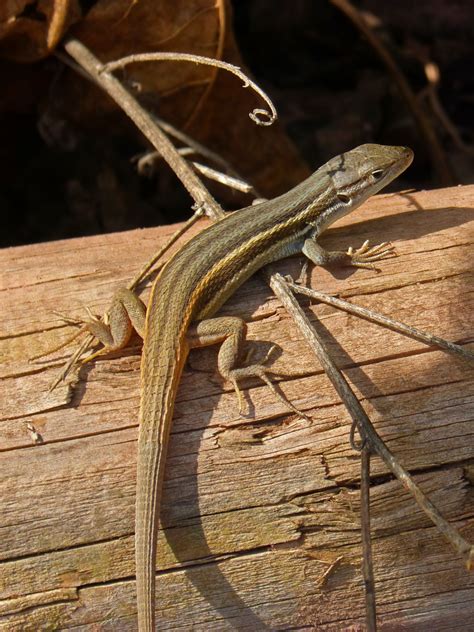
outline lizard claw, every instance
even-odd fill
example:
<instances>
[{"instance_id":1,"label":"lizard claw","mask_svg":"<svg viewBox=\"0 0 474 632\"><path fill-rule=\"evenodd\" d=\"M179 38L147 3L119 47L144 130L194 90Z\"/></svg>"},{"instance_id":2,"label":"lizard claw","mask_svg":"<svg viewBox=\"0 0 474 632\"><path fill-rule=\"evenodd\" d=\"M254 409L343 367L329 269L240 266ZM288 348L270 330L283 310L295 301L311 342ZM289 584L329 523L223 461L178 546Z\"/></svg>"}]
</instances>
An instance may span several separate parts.
<instances>
[{"instance_id":1,"label":"lizard claw","mask_svg":"<svg viewBox=\"0 0 474 632\"><path fill-rule=\"evenodd\" d=\"M383 242L374 246L369 246L369 240L366 240L359 248L355 250L350 246L346 252L346 254L351 258L351 265L362 268L378 270L373 262L390 257L397 256L394 246L389 242Z\"/></svg>"}]
</instances>

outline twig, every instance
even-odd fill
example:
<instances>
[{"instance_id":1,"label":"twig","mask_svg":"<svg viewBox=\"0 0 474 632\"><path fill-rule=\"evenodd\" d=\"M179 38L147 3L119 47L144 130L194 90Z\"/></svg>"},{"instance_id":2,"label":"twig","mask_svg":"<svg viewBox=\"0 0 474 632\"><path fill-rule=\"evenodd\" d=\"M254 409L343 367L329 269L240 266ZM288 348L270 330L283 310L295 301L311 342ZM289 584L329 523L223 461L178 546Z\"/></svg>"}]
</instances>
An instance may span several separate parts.
<instances>
[{"instance_id":1,"label":"twig","mask_svg":"<svg viewBox=\"0 0 474 632\"><path fill-rule=\"evenodd\" d=\"M277 113L273 104L270 99L258 85L246 76L240 68L234 65L216 59L187 53L169 52L155 52L130 55L113 62L106 63L103 67L105 72L112 72L118 69L122 69L126 66L132 63L139 63L151 61L185 61L208 65L227 70L238 77L244 82L243 87L251 87L266 103L270 111L256 108L248 116L257 124L263 126L269 126L277 119ZM267 117L267 120L260 119L261 115Z\"/></svg>"},{"instance_id":2,"label":"twig","mask_svg":"<svg viewBox=\"0 0 474 632\"><path fill-rule=\"evenodd\" d=\"M380 325L389 329L403 334L428 345L436 346L452 354L457 355L468 361L474 361L474 353L467 349L459 345L418 329L396 320L390 318L384 315L350 303L342 299L334 297L313 289L297 284L292 281L288 281L289 287L296 292L332 306Z\"/></svg>"},{"instance_id":3,"label":"twig","mask_svg":"<svg viewBox=\"0 0 474 632\"><path fill-rule=\"evenodd\" d=\"M222 209L210 193L202 184L193 170L184 159L180 157L175 148L164 132L159 127L150 115L120 82L109 72L105 70L103 64L77 39L69 38L64 45L67 52L81 67L91 74L93 78L119 105L134 122L145 136L160 153L182 182L185 187L199 206L203 206L208 214L214 218L221 216Z\"/></svg>"},{"instance_id":4,"label":"twig","mask_svg":"<svg viewBox=\"0 0 474 632\"><path fill-rule=\"evenodd\" d=\"M171 137L175 138L194 150L196 154L198 154L211 161L217 166L221 167L225 172L238 179L242 179L240 175L229 162L224 159L221 155L211 150L207 147L185 133L178 129L168 122L159 117L154 117L161 129L165 131ZM251 187L250 183L248 186Z\"/></svg>"},{"instance_id":5,"label":"twig","mask_svg":"<svg viewBox=\"0 0 474 632\"><path fill-rule=\"evenodd\" d=\"M192 160L193 167L201 174L207 178L217 182L235 190L238 191L249 194L256 194L254 187L242 180L231 176L211 168L201 163Z\"/></svg>"},{"instance_id":6,"label":"twig","mask_svg":"<svg viewBox=\"0 0 474 632\"><path fill-rule=\"evenodd\" d=\"M367 445L362 448L361 455L361 506L360 511L361 515L362 557L362 566L365 590L366 610L366 620L367 632L376 632L377 628L376 617L376 608L375 587L370 528L370 450Z\"/></svg>"},{"instance_id":7,"label":"twig","mask_svg":"<svg viewBox=\"0 0 474 632\"><path fill-rule=\"evenodd\" d=\"M146 279L150 271L156 263L169 249L185 232L201 218L204 213L203 207L198 207L190 218L183 224L180 227L168 240L143 267L136 275L133 279L127 286L128 289L133 290Z\"/></svg>"},{"instance_id":8,"label":"twig","mask_svg":"<svg viewBox=\"0 0 474 632\"><path fill-rule=\"evenodd\" d=\"M385 66L395 82L402 97L405 101L428 148L428 152L440 183L444 186L454 185L454 179L451 172L451 168L447 160L441 145L435 132L417 100L411 88L391 54L369 25L361 12L354 7L348 0L330 0L331 3L344 13L366 38Z\"/></svg>"},{"instance_id":9,"label":"twig","mask_svg":"<svg viewBox=\"0 0 474 632\"><path fill-rule=\"evenodd\" d=\"M196 171L208 179L218 182L230 188L244 193L257 195L254 187L247 182L239 178L234 177L191 159L190 163ZM147 165L162 157L158 152L154 151L141 156L137 161L138 173L142 173ZM194 149L190 147L185 147L178 149L179 154L184 157L188 157L196 153Z\"/></svg>"},{"instance_id":10,"label":"twig","mask_svg":"<svg viewBox=\"0 0 474 632\"><path fill-rule=\"evenodd\" d=\"M273 291L294 319L322 366L347 409L358 429L363 442L367 442L367 446L382 459L389 469L412 495L417 503L459 554L465 557L469 569L474 559L472 547L459 533L454 527L445 520L431 501L426 497L407 471L401 466L377 433L371 422L348 383L331 359L321 339L293 295L290 292L290 288L284 278L278 274L271 276L270 284Z\"/></svg>"},{"instance_id":11,"label":"twig","mask_svg":"<svg viewBox=\"0 0 474 632\"><path fill-rule=\"evenodd\" d=\"M433 111L457 148L470 155L474 155L474 147L464 142L456 127L450 119L439 98L438 91L438 87L440 80L440 73L437 65L432 60L423 62L424 70L428 83L426 90L431 107Z\"/></svg>"}]
</instances>

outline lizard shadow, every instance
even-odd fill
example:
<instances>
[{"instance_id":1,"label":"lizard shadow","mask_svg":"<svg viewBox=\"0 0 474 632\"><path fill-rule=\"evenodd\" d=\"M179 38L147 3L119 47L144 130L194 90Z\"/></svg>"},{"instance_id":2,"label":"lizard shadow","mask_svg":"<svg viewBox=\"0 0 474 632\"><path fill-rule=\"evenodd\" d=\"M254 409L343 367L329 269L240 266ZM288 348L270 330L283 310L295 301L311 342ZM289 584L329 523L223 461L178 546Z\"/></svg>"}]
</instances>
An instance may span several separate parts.
<instances>
[{"instance_id":1,"label":"lizard shadow","mask_svg":"<svg viewBox=\"0 0 474 632\"><path fill-rule=\"evenodd\" d=\"M426 209L407 196L416 208L412 210L405 211L371 219L365 219L344 228L337 227L326 233L331 235L340 231L345 231L349 230L351 235L365 234L373 231L379 234L384 233L392 240L406 238L415 239L467 223L472 220L473 207L444 207ZM425 220L427 215L431 216L429 223Z\"/></svg>"},{"instance_id":2,"label":"lizard shadow","mask_svg":"<svg viewBox=\"0 0 474 632\"><path fill-rule=\"evenodd\" d=\"M223 621L232 620L232 627L236 630L270 630L267 624L255 613L253 603L248 603L240 596L219 566L219 562L223 563L230 558L242 555L242 551L233 552L225 546L225 550L217 554L210 549L201 517L202 509L199 502L199 454L203 436L213 415L211 410L208 414L200 416L199 429L185 429L186 439L182 440L183 432L173 424L168 453L161 511L161 526L164 536L176 559L180 564L177 569L186 571L186 578L203 598L210 610L220 613ZM97 369L96 363L92 362L81 366L78 375L79 379L74 390L71 406L77 407L85 394L89 372ZM191 350L191 358L197 358L199 354L208 353L216 367L218 345L205 349ZM184 369L183 382L192 375L197 382L205 375L209 375L208 370L197 369L193 365L192 372ZM215 385L216 399L222 395L222 379L217 377ZM126 353L136 357L137 347L134 343L133 348L127 347ZM247 383L257 383L258 379L245 379L244 390L247 399ZM106 355L107 360L116 357L123 357L123 351ZM252 417L253 405L250 401L246 417ZM134 336L132 342L139 344L139 338ZM158 574L158 587L160 574L167 574L169 569ZM252 550L245 550L248 555L252 555ZM280 349L272 354L275 358Z\"/></svg>"},{"instance_id":3,"label":"lizard shadow","mask_svg":"<svg viewBox=\"0 0 474 632\"><path fill-rule=\"evenodd\" d=\"M238 592L226 575L225 564L246 555L251 556L254 549L238 549L234 551L219 534L217 541L224 544L218 554L210 548L205 528L206 518L206 511L199 502L200 495L204 492L199 487L199 455L204 436L212 416L212 409L207 413L200 416L198 429L185 431L188 439L182 439L183 434L179 430L179 420L171 439L165 477L161 518L164 536L176 559L186 572L187 578L209 607L222 616L224 622L231 620L233 628L237 630L271 630L255 611L256 604L246 601ZM218 345L209 348L190 351L194 379L201 380L203 375L208 375L207 368L195 370L194 361L204 353L209 354L209 358L216 362ZM221 397L222 381L219 377L216 381L216 400ZM252 417L253 405L250 405L246 417ZM190 376L186 369L183 375L184 381ZM186 453L183 457L183 441L186 441ZM245 394L249 380L245 380ZM242 572L237 569L237 576ZM185 467L185 475L181 472ZM258 380L252 379L252 384ZM177 468L176 460L180 463Z\"/></svg>"},{"instance_id":4,"label":"lizard shadow","mask_svg":"<svg viewBox=\"0 0 474 632\"><path fill-rule=\"evenodd\" d=\"M220 614L226 623L230 618L234 630L269 630L268 625L254 612L254 605L248 603L240 596L219 566L219 562L223 562L234 557L233 552L225 546L225 550L217 554L210 549L200 515L198 458L203 435L208 427L212 412L201 417L198 429L185 433L192 438L181 441L182 432L174 426L170 440L166 469L171 476L165 474L161 514L163 533L177 561L181 563L178 569L186 571L186 578L204 599L207 606ZM78 407L86 391L89 373L97 369L97 361L81 365L77 375L78 380L74 389L70 405ZM121 351L108 354L103 358L108 361L114 358L127 356L136 357L139 344L139 337L134 335L132 341L133 346ZM214 356L215 367L218 345L210 348L191 351L193 357L206 352ZM193 368L194 377L199 381L209 372ZM216 380L217 397L221 397L222 379ZM182 485L182 468L186 470L185 475L186 483ZM186 454L181 453L183 442L186 446ZM183 379L190 375L190 371L185 370ZM158 574L158 587L160 574L165 574L170 571L166 570ZM249 406L249 416L252 416L253 406ZM178 477L173 479L175 472L179 472ZM243 554L239 550L235 555L238 556ZM251 383L259 381L252 378ZM244 380L246 385L251 380ZM176 459L180 463L176 467ZM250 555L253 551L245 551ZM247 387L244 391L247 397Z\"/></svg>"},{"instance_id":5,"label":"lizard shadow","mask_svg":"<svg viewBox=\"0 0 474 632\"><path fill-rule=\"evenodd\" d=\"M68 405L74 408L78 408L86 394L88 385L90 379L89 375L100 372L101 363L109 367L111 362L116 361L114 364L114 370L107 369L107 373L115 373L117 376L121 372L130 372L130 362L136 363L141 354L142 346L142 341L138 334L133 333L131 341L126 348L117 351L109 352L105 355L94 360L80 365L72 382L73 386L71 395L71 399L67 401ZM101 347L98 344L96 348Z\"/></svg>"}]
</instances>

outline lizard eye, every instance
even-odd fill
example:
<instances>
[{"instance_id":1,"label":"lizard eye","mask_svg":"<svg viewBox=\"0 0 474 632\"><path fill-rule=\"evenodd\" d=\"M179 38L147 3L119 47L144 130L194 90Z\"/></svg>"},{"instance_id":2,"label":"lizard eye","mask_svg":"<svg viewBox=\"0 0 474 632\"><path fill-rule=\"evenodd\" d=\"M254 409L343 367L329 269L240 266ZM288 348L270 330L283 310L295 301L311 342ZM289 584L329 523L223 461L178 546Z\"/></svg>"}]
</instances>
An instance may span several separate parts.
<instances>
[{"instance_id":1,"label":"lizard eye","mask_svg":"<svg viewBox=\"0 0 474 632\"><path fill-rule=\"evenodd\" d=\"M384 171L381 169L376 169L378 170L374 170L371 174L375 181L376 180L380 180L383 175L384 175Z\"/></svg>"},{"instance_id":2,"label":"lizard eye","mask_svg":"<svg viewBox=\"0 0 474 632\"><path fill-rule=\"evenodd\" d=\"M341 193L337 193L337 198L338 196L339 201L345 205L347 205L351 203L351 199L348 195Z\"/></svg>"}]
</instances>

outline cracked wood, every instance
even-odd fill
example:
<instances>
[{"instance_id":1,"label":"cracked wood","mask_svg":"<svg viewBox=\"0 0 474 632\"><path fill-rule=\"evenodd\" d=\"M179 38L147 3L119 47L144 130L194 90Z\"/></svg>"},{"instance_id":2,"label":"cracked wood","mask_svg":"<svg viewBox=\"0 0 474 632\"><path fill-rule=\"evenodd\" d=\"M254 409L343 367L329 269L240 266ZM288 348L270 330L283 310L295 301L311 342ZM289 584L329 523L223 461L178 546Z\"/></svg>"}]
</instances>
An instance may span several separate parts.
<instances>
[{"instance_id":1,"label":"cracked wood","mask_svg":"<svg viewBox=\"0 0 474 632\"><path fill-rule=\"evenodd\" d=\"M349 418L296 330L258 277L247 283L221 311L243 315L249 323L250 339L279 344L281 352L273 368L290 376L278 383L289 398L310 412L312 423L294 420L259 382L248 382L253 415L239 418L234 393L216 375L214 349L192 352L178 396L166 481L159 544L160 575L158 602L163 605L160 629L226 630L237 624L243 629L275 628L336 630L343 624L361 626L364 616L358 524L358 458L348 444ZM100 313L116 288L133 274L141 258L146 259L173 229L169 227L9 249L0 253L2 301L0 447L1 451L0 630L104 626L134 630L136 617L133 572L133 524L140 341L136 338L123 357L110 357L82 369L73 392L65 386L48 397L44 394L56 371L52 361L29 364L27 358L70 334L71 328L60 324L51 309L77 314L84 303ZM474 536L472 487L474 370L461 361L331 308L311 305L327 332L333 353L389 445L442 510L472 540ZM349 299L455 341L473 341L474 275L472 266L474 233L474 186L396 196L377 196L322 240L328 248L392 238L401 256L381 263L382 274L364 271L336 276L319 268L311 274L314 287ZM377 476L372 493L375 570L380 622L392 630L468 629L474 613L473 580L436 531L375 458L372 473ZM273 267L297 276L302 260L297 258Z\"/></svg>"}]
</instances>

